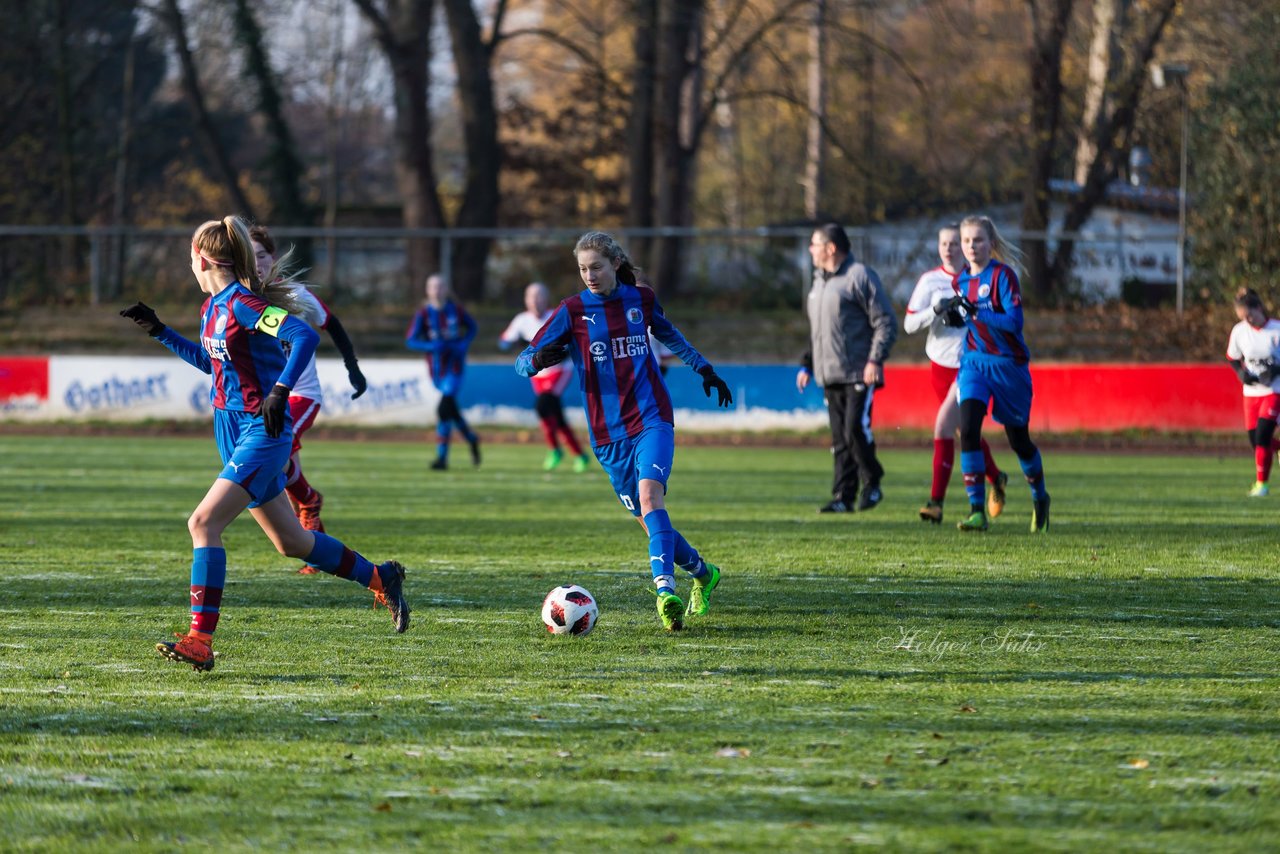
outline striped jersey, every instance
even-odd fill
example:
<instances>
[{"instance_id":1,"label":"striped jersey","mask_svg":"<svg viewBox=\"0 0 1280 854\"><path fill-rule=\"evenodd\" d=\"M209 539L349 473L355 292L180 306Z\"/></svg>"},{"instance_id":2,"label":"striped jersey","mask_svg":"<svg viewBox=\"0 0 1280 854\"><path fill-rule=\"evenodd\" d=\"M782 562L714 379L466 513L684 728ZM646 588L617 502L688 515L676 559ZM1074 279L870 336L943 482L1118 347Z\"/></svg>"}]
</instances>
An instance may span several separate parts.
<instances>
[{"instance_id":1,"label":"striped jersey","mask_svg":"<svg viewBox=\"0 0 1280 854\"><path fill-rule=\"evenodd\" d=\"M212 375L211 404L216 409L256 413L272 387L279 383L292 388L315 351L319 336L304 323L255 295L240 283L234 282L206 300L201 309L201 340L197 345L168 327L158 337L161 343L194 366ZM285 341L291 347L288 356L282 345Z\"/></svg>"},{"instance_id":2,"label":"striped jersey","mask_svg":"<svg viewBox=\"0 0 1280 854\"><path fill-rule=\"evenodd\" d=\"M1023 319L1019 282L1015 271L1006 264L994 259L976 276L967 270L956 276L955 288L958 293L965 296L977 309L977 313L968 320L961 360L997 358L1011 359L1015 364L1027 364L1031 356L1022 335Z\"/></svg>"},{"instance_id":3,"label":"striped jersey","mask_svg":"<svg viewBox=\"0 0 1280 854\"><path fill-rule=\"evenodd\" d=\"M427 304L423 305L413 317L406 334L406 346L425 354L431 376L437 379L453 374L461 374L465 368L467 350L477 331L477 324L464 309L452 300L447 300L438 308Z\"/></svg>"},{"instance_id":4,"label":"striped jersey","mask_svg":"<svg viewBox=\"0 0 1280 854\"><path fill-rule=\"evenodd\" d=\"M524 311L514 317L499 339L501 349L507 349L509 345L518 342L526 345L533 339L552 313L550 309L540 316L530 311ZM544 369L531 378L531 384L536 394L549 393L559 395L563 393L572 374L572 362L562 362Z\"/></svg>"},{"instance_id":5,"label":"striped jersey","mask_svg":"<svg viewBox=\"0 0 1280 854\"><path fill-rule=\"evenodd\" d=\"M601 298L587 289L562 301L526 349L517 357L516 370L525 377L535 374L531 359L536 351L547 345L567 345L570 358L576 367L592 444L597 448L637 434L656 423L674 424L671 399L650 344L649 332L696 372L709 364L665 316L651 288L618 282L614 292Z\"/></svg>"}]
</instances>

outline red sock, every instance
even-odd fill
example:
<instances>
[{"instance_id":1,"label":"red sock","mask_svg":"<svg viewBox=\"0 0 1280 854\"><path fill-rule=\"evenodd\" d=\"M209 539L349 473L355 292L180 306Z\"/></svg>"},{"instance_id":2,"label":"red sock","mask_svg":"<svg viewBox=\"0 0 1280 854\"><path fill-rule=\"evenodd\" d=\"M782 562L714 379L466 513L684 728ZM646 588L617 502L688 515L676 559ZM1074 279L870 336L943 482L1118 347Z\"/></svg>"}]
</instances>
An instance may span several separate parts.
<instances>
[{"instance_id":1,"label":"red sock","mask_svg":"<svg viewBox=\"0 0 1280 854\"><path fill-rule=\"evenodd\" d=\"M1261 483L1267 483L1272 466L1273 453L1270 447L1255 447L1255 459L1257 475L1257 481Z\"/></svg>"},{"instance_id":2,"label":"red sock","mask_svg":"<svg viewBox=\"0 0 1280 854\"><path fill-rule=\"evenodd\" d=\"M1000 474L1000 470L994 459L989 444L984 437L981 441L981 449L984 457L985 475L988 480L994 483Z\"/></svg>"},{"instance_id":3,"label":"red sock","mask_svg":"<svg viewBox=\"0 0 1280 854\"><path fill-rule=\"evenodd\" d=\"M558 446L556 439L556 427L548 418L541 418L539 422L547 446L552 450L556 450Z\"/></svg>"},{"instance_id":4,"label":"red sock","mask_svg":"<svg viewBox=\"0 0 1280 854\"><path fill-rule=\"evenodd\" d=\"M584 452L580 444L572 431L567 424L562 422L559 426L559 432L564 442L574 456L582 456Z\"/></svg>"},{"instance_id":5,"label":"red sock","mask_svg":"<svg viewBox=\"0 0 1280 854\"><path fill-rule=\"evenodd\" d=\"M311 486L301 471L298 471L296 480L286 486L286 490L291 498L300 506L305 506L313 502L316 494L315 490Z\"/></svg>"},{"instance_id":6,"label":"red sock","mask_svg":"<svg viewBox=\"0 0 1280 854\"><path fill-rule=\"evenodd\" d=\"M931 500L939 503L944 500L955 459L955 440L951 438L934 438L933 475L931 490Z\"/></svg>"}]
</instances>

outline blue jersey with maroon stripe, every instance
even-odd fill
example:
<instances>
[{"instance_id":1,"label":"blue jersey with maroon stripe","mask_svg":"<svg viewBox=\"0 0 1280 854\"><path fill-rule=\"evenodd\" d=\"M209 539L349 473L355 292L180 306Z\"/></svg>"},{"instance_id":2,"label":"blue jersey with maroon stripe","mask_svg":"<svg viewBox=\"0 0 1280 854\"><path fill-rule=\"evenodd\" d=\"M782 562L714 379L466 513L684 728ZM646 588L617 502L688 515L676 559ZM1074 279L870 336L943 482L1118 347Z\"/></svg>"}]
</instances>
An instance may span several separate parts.
<instances>
[{"instance_id":1,"label":"blue jersey with maroon stripe","mask_svg":"<svg viewBox=\"0 0 1280 854\"><path fill-rule=\"evenodd\" d=\"M477 324L464 309L452 300L447 300L441 307L437 308L428 304L419 309L412 319L406 335L406 345L410 348L426 354L429 370L433 378L438 379L453 374L461 374L465 367L467 351L477 332Z\"/></svg>"},{"instance_id":2,"label":"blue jersey with maroon stripe","mask_svg":"<svg viewBox=\"0 0 1280 854\"><path fill-rule=\"evenodd\" d=\"M587 289L563 301L516 360L516 371L528 377L538 372L532 366L533 353L545 346L555 344L568 345L570 357L576 367L592 443L598 447L639 434L645 427L658 423L674 424L670 396L649 343L649 332L695 371L709 364L664 315L652 289L620 282L609 296L599 297Z\"/></svg>"},{"instance_id":3,"label":"blue jersey with maroon stripe","mask_svg":"<svg viewBox=\"0 0 1280 854\"><path fill-rule=\"evenodd\" d=\"M1016 273L1010 266L993 259L977 276L966 270L957 276L954 285L958 293L966 297L978 309L967 324L961 360L998 358L1011 360L1016 364L1027 364L1031 356L1022 335L1023 323L1020 288Z\"/></svg>"},{"instance_id":4,"label":"blue jersey with maroon stripe","mask_svg":"<svg viewBox=\"0 0 1280 854\"><path fill-rule=\"evenodd\" d=\"M291 388L314 351L319 336L303 322L287 316L280 310L264 319L264 313L272 306L238 282L234 282L206 300L201 309L201 339L198 345L167 327L157 339L198 369L212 374L211 403L217 409L256 413L271 388L278 382ZM291 343L291 351L287 356L283 342ZM271 332L261 331L269 326Z\"/></svg>"}]
</instances>

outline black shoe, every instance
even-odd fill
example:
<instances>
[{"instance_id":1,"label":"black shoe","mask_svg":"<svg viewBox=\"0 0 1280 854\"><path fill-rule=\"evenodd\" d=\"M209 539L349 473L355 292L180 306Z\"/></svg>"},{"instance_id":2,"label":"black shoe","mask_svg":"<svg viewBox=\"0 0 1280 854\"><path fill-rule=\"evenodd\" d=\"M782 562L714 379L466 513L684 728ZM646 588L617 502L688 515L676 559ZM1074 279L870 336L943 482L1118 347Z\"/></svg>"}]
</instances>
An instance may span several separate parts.
<instances>
[{"instance_id":1,"label":"black shoe","mask_svg":"<svg viewBox=\"0 0 1280 854\"><path fill-rule=\"evenodd\" d=\"M403 595L404 567L397 561L391 560L377 566L375 570L379 575L382 585L382 590L374 595L376 604L385 606L390 611L396 633L404 633L410 625L410 608Z\"/></svg>"},{"instance_id":2,"label":"black shoe","mask_svg":"<svg viewBox=\"0 0 1280 854\"><path fill-rule=\"evenodd\" d=\"M842 513L853 512L853 508L842 500L837 499L827 503L819 508L818 512L823 513Z\"/></svg>"},{"instance_id":3,"label":"black shoe","mask_svg":"<svg viewBox=\"0 0 1280 854\"><path fill-rule=\"evenodd\" d=\"M470 450L473 466L478 467L481 465L481 455L479 438L470 443Z\"/></svg>"},{"instance_id":4,"label":"black shoe","mask_svg":"<svg viewBox=\"0 0 1280 854\"><path fill-rule=\"evenodd\" d=\"M879 486L873 486L864 490L857 504L857 511L868 511L878 505L882 500L883 496Z\"/></svg>"},{"instance_id":5,"label":"black shoe","mask_svg":"<svg viewBox=\"0 0 1280 854\"><path fill-rule=\"evenodd\" d=\"M1050 497L1046 494L1043 499L1035 499L1033 505L1033 514L1030 527L1030 531L1034 533L1047 530L1049 526L1049 519Z\"/></svg>"},{"instance_id":6,"label":"black shoe","mask_svg":"<svg viewBox=\"0 0 1280 854\"><path fill-rule=\"evenodd\" d=\"M443 457L439 457L430 465L430 469L435 470L447 470L447 460Z\"/></svg>"}]
</instances>

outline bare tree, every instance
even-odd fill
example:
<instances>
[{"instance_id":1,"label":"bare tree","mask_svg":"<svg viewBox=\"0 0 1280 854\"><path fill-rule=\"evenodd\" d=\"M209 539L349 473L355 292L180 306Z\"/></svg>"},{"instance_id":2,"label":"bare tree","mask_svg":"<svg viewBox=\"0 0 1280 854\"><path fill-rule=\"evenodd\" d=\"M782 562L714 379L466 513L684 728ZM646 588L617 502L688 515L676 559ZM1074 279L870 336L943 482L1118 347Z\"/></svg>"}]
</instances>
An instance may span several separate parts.
<instances>
[{"instance_id":1,"label":"bare tree","mask_svg":"<svg viewBox=\"0 0 1280 854\"><path fill-rule=\"evenodd\" d=\"M805 194L804 207L806 219L817 221L822 214L821 191L824 178L825 154L824 123L826 119L826 35L827 0L814 0L809 28L808 89L808 110L804 188Z\"/></svg>"},{"instance_id":2,"label":"bare tree","mask_svg":"<svg viewBox=\"0 0 1280 854\"><path fill-rule=\"evenodd\" d=\"M494 53L500 40L506 0L498 0L489 36L485 37L471 0L444 0L453 53L458 75L458 94L461 107L466 155L466 171L462 202L456 218L458 228L490 228L497 225L500 204L499 179L503 162L503 151L498 136L498 116L495 101L492 68ZM490 238L464 238L457 241L453 265L453 285L461 296L473 299L483 297L487 259L490 248Z\"/></svg>"},{"instance_id":3,"label":"bare tree","mask_svg":"<svg viewBox=\"0 0 1280 854\"><path fill-rule=\"evenodd\" d=\"M182 71L182 83L186 98L195 117L198 134L204 145L212 163L236 211L244 216L254 217L253 209L239 184L225 146L219 136L211 114L207 106L187 34L184 16L176 0L162 0L159 16L170 32Z\"/></svg>"},{"instance_id":4,"label":"bare tree","mask_svg":"<svg viewBox=\"0 0 1280 854\"><path fill-rule=\"evenodd\" d=\"M1120 35L1123 31L1131 0L1093 0L1093 27L1087 63L1087 78L1082 125L1078 135L1075 158L1074 181L1081 186L1085 183L1089 168L1097 153L1091 137L1109 105L1109 96L1122 60Z\"/></svg>"},{"instance_id":5,"label":"bare tree","mask_svg":"<svg viewBox=\"0 0 1280 854\"><path fill-rule=\"evenodd\" d=\"M395 166L405 228L444 228L445 222L437 187L431 139L432 119L428 101L430 78L430 38L434 5L433 0L384 0L380 6L373 0L352 0L372 26L376 40L387 58L392 72L395 104L394 132L396 149ZM439 241L432 239L412 239L410 243L406 299L413 299L426 276L440 266Z\"/></svg>"}]
</instances>

